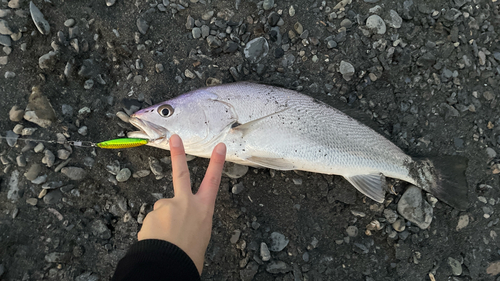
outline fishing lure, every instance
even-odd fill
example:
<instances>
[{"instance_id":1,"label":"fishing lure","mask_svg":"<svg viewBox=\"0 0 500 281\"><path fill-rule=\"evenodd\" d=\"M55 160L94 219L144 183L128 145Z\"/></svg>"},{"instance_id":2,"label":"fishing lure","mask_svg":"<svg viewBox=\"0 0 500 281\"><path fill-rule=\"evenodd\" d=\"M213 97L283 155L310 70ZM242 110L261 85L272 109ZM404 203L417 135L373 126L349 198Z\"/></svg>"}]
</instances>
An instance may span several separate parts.
<instances>
[{"instance_id":1,"label":"fishing lure","mask_svg":"<svg viewBox=\"0 0 500 281\"><path fill-rule=\"evenodd\" d=\"M96 144L97 147L105 149L115 149L130 148L145 145L148 143L148 139L132 138L122 138L118 139L110 140L102 142Z\"/></svg>"}]
</instances>

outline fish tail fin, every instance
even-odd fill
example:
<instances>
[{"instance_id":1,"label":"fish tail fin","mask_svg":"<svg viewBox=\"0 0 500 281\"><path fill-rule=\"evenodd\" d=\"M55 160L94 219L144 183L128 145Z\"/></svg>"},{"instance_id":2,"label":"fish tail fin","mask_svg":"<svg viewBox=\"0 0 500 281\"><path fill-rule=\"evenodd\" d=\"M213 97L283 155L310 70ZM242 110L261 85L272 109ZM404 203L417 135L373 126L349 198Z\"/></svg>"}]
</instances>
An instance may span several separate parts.
<instances>
[{"instance_id":1,"label":"fish tail fin","mask_svg":"<svg viewBox=\"0 0 500 281\"><path fill-rule=\"evenodd\" d=\"M465 171L467 167L467 158L459 156L445 156L442 157L415 159L416 170L414 176L418 186L435 196L435 197L451 206L460 210L465 210L469 205L467 192L468 194L467 179L466 181Z\"/></svg>"}]
</instances>

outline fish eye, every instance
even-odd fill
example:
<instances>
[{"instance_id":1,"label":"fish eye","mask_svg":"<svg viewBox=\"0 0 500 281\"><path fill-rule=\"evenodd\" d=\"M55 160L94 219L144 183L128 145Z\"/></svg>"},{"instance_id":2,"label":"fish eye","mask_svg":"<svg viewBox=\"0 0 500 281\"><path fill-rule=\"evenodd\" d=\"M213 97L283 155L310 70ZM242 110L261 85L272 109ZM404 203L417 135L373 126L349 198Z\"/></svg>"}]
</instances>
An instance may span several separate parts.
<instances>
[{"instance_id":1,"label":"fish eye","mask_svg":"<svg viewBox=\"0 0 500 281\"><path fill-rule=\"evenodd\" d=\"M158 107L157 111L160 116L164 117L168 117L172 115L174 111L173 107L170 105L166 104L159 107Z\"/></svg>"}]
</instances>

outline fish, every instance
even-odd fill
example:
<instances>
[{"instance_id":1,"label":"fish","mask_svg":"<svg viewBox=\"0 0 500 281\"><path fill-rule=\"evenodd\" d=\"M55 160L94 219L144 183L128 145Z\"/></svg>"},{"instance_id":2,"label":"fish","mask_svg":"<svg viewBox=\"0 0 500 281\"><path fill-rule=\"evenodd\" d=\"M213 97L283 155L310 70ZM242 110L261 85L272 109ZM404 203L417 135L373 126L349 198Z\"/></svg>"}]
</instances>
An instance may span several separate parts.
<instances>
[{"instance_id":1,"label":"fish","mask_svg":"<svg viewBox=\"0 0 500 281\"><path fill-rule=\"evenodd\" d=\"M186 153L200 157L209 158L216 144L223 142L227 148L226 161L244 165L285 171L296 170L332 175L341 175L363 194L377 202L383 203L387 189L386 177L398 179L414 185L432 194L440 200L457 209L466 209L468 205L465 173L467 158L459 156L446 156L427 158L413 158L376 131L334 107L308 96L292 90L268 85L248 82L237 82L198 89L138 111L131 115L129 122L140 130L127 133L129 138L149 139L147 145L163 149L169 150L169 138L174 134L179 135L183 141Z\"/></svg>"}]
</instances>

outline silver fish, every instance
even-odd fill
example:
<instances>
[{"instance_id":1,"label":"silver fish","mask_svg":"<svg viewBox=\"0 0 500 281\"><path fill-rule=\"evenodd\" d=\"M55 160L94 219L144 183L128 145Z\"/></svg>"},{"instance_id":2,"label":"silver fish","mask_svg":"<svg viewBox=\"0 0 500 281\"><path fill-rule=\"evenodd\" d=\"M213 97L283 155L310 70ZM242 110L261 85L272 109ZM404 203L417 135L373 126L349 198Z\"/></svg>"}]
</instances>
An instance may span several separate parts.
<instances>
[{"instance_id":1,"label":"silver fish","mask_svg":"<svg viewBox=\"0 0 500 281\"><path fill-rule=\"evenodd\" d=\"M338 110L326 104L294 91L266 85L240 82L195 90L172 99L136 112L130 117L130 123L141 130L127 134L129 138L144 138L149 139L148 145L169 150L168 138L173 134L178 134L183 140L186 153L201 157L209 158L215 145L223 141L227 147L226 160L244 165L281 170L301 170L317 173L341 175L366 196L378 202L383 202L386 190L385 177L396 178L413 184L431 193L443 201L457 208L464 209L467 204L467 187L464 174L465 166L462 158L452 156L441 158L416 160L406 154L394 144L370 128ZM444 170L437 169L438 164L444 166Z\"/></svg>"}]
</instances>

